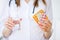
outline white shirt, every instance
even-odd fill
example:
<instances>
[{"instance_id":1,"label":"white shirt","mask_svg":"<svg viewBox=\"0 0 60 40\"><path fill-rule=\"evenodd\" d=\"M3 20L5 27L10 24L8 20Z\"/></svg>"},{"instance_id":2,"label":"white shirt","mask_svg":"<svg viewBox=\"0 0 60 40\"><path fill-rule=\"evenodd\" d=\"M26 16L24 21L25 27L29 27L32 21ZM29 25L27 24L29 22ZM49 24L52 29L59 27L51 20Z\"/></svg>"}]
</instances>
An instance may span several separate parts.
<instances>
[{"instance_id":1,"label":"white shirt","mask_svg":"<svg viewBox=\"0 0 60 40\"><path fill-rule=\"evenodd\" d=\"M35 21L33 20L32 15L34 14L32 12L33 12L33 8L34 6L33 6L33 2L34 0L30 0L30 2L28 4L24 0L21 0L21 6L17 8L17 7L14 0L11 2L11 6L9 8L8 3L3 14L1 16L1 24L0 24L0 27L2 27L3 30L3 27L6 27L4 25L5 20L7 20L8 17L10 16L10 17L12 17L13 19L19 19L19 18L22 18L21 25L20 27L21 27L21 30L17 30L18 26L16 26L16 28L12 29L16 31L13 31L13 33L10 35L9 40L49 40L44 38L43 34L44 32L40 29L40 27L35 23ZM50 5L50 1L46 0L47 4L48 5L46 9L46 6L43 4L42 0L39 0L39 6L37 8L35 8L35 12L34 13L36 13L38 10L42 9L46 11L46 13L50 20L52 21L51 19L52 19L52 16L51 15L53 14L51 13L51 7L49 8L49 5L52 6ZM48 10L48 9L50 9ZM4 14L4 13L6 13ZM4 14L4 15L3 15ZM5 15L6 14L6 15Z\"/></svg>"}]
</instances>

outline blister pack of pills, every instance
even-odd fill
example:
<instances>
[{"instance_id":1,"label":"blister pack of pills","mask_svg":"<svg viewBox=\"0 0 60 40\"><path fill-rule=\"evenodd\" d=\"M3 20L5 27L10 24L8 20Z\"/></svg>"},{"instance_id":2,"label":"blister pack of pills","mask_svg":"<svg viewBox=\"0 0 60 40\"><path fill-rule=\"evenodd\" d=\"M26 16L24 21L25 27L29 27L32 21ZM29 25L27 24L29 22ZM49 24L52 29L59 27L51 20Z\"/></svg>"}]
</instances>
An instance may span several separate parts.
<instances>
[{"instance_id":1,"label":"blister pack of pills","mask_svg":"<svg viewBox=\"0 0 60 40\"><path fill-rule=\"evenodd\" d=\"M32 17L33 17L34 21L38 24L41 22L43 22L42 17L44 20L48 20L48 16L45 14L44 10L40 9L42 10L37 11L39 12L34 13Z\"/></svg>"}]
</instances>

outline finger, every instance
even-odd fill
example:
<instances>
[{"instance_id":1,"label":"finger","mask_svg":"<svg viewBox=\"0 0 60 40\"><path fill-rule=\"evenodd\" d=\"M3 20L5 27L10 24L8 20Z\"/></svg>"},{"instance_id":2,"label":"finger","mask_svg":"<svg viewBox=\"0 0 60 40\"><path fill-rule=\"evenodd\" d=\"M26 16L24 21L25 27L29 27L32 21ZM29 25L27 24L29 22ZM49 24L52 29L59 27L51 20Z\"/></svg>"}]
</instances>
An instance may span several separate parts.
<instances>
[{"instance_id":1,"label":"finger","mask_svg":"<svg viewBox=\"0 0 60 40\"><path fill-rule=\"evenodd\" d=\"M51 25L47 22L45 23L44 23L46 27L49 27Z\"/></svg>"},{"instance_id":2,"label":"finger","mask_svg":"<svg viewBox=\"0 0 60 40\"><path fill-rule=\"evenodd\" d=\"M52 25L50 21L48 20L46 20L42 18L42 24L45 24L41 27L40 28L45 31L49 31L51 29L51 25Z\"/></svg>"},{"instance_id":3,"label":"finger","mask_svg":"<svg viewBox=\"0 0 60 40\"><path fill-rule=\"evenodd\" d=\"M47 30L47 28L41 28L42 31L46 32Z\"/></svg>"},{"instance_id":4,"label":"finger","mask_svg":"<svg viewBox=\"0 0 60 40\"><path fill-rule=\"evenodd\" d=\"M18 20L14 20L13 23L16 24L20 24L20 21Z\"/></svg>"},{"instance_id":5,"label":"finger","mask_svg":"<svg viewBox=\"0 0 60 40\"><path fill-rule=\"evenodd\" d=\"M6 22L10 24L12 25L16 25L11 21Z\"/></svg>"},{"instance_id":6,"label":"finger","mask_svg":"<svg viewBox=\"0 0 60 40\"><path fill-rule=\"evenodd\" d=\"M48 27L46 26L42 26L41 29L48 29Z\"/></svg>"},{"instance_id":7,"label":"finger","mask_svg":"<svg viewBox=\"0 0 60 40\"><path fill-rule=\"evenodd\" d=\"M48 28L49 27L45 25L47 24L41 23L43 24L39 24L41 29L42 30L46 32Z\"/></svg>"},{"instance_id":8,"label":"finger","mask_svg":"<svg viewBox=\"0 0 60 40\"><path fill-rule=\"evenodd\" d=\"M51 28L47 26L46 26L42 28L41 29L46 32L50 31Z\"/></svg>"},{"instance_id":9,"label":"finger","mask_svg":"<svg viewBox=\"0 0 60 40\"><path fill-rule=\"evenodd\" d=\"M47 29L49 25L48 25L44 23L41 24L40 22L40 28L46 28Z\"/></svg>"},{"instance_id":10,"label":"finger","mask_svg":"<svg viewBox=\"0 0 60 40\"><path fill-rule=\"evenodd\" d=\"M39 23L40 28L47 28L45 24L43 23Z\"/></svg>"},{"instance_id":11,"label":"finger","mask_svg":"<svg viewBox=\"0 0 60 40\"><path fill-rule=\"evenodd\" d=\"M47 25L52 25L50 21L48 20L46 20L42 19L44 24Z\"/></svg>"},{"instance_id":12,"label":"finger","mask_svg":"<svg viewBox=\"0 0 60 40\"><path fill-rule=\"evenodd\" d=\"M51 21L47 19L46 21L44 18L41 19L45 22L43 23L50 23L48 24L52 25Z\"/></svg>"},{"instance_id":13,"label":"finger","mask_svg":"<svg viewBox=\"0 0 60 40\"><path fill-rule=\"evenodd\" d=\"M40 22L44 24L47 23L47 20L46 20L42 18L41 17Z\"/></svg>"},{"instance_id":14,"label":"finger","mask_svg":"<svg viewBox=\"0 0 60 40\"><path fill-rule=\"evenodd\" d=\"M47 25L45 26L51 27L52 26L52 22L51 24L49 20L45 23Z\"/></svg>"},{"instance_id":15,"label":"finger","mask_svg":"<svg viewBox=\"0 0 60 40\"><path fill-rule=\"evenodd\" d=\"M51 30L51 26L47 24L47 25L42 27L42 29L46 30L46 32Z\"/></svg>"},{"instance_id":16,"label":"finger","mask_svg":"<svg viewBox=\"0 0 60 40\"><path fill-rule=\"evenodd\" d=\"M14 25L12 25L8 23L6 23L5 26L10 29L12 29Z\"/></svg>"},{"instance_id":17,"label":"finger","mask_svg":"<svg viewBox=\"0 0 60 40\"><path fill-rule=\"evenodd\" d=\"M12 27L11 26L6 24L5 26L9 29L12 30Z\"/></svg>"},{"instance_id":18,"label":"finger","mask_svg":"<svg viewBox=\"0 0 60 40\"><path fill-rule=\"evenodd\" d=\"M13 22L9 21L8 20L5 24L9 25L13 27L13 25L15 25Z\"/></svg>"},{"instance_id":19,"label":"finger","mask_svg":"<svg viewBox=\"0 0 60 40\"><path fill-rule=\"evenodd\" d=\"M45 25L44 23L45 21L42 17L40 20L40 24Z\"/></svg>"},{"instance_id":20,"label":"finger","mask_svg":"<svg viewBox=\"0 0 60 40\"><path fill-rule=\"evenodd\" d=\"M43 19L47 20L48 18L49 17L45 14L43 14L42 17Z\"/></svg>"},{"instance_id":21,"label":"finger","mask_svg":"<svg viewBox=\"0 0 60 40\"><path fill-rule=\"evenodd\" d=\"M7 23L5 25L7 28L11 27L11 29L13 25Z\"/></svg>"}]
</instances>

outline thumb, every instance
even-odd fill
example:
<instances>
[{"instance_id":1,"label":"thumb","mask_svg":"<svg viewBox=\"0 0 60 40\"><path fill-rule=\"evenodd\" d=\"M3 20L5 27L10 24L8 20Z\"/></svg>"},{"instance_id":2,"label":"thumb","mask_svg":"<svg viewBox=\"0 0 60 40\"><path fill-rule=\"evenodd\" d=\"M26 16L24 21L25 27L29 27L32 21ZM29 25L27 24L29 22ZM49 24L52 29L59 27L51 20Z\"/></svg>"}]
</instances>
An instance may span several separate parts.
<instances>
[{"instance_id":1,"label":"thumb","mask_svg":"<svg viewBox=\"0 0 60 40\"><path fill-rule=\"evenodd\" d=\"M17 24L21 24L19 23L23 20L21 18L18 20L14 20L13 23Z\"/></svg>"},{"instance_id":2,"label":"thumb","mask_svg":"<svg viewBox=\"0 0 60 40\"><path fill-rule=\"evenodd\" d=\"M13 23L15 24L19 24L21 22L18 20L14 20Z\"/></svg>"}]
</instances>

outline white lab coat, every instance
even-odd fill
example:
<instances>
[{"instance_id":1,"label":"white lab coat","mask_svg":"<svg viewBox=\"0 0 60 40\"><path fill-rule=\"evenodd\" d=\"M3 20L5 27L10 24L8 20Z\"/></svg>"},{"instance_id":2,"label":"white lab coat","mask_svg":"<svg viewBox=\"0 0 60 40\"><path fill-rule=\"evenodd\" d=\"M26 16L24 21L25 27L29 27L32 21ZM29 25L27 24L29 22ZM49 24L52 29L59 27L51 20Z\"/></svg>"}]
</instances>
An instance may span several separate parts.
<instances>
[{"instance_id":1,"label":"white lab coat","mask_svg":"<svg viewBox=\"0 0 60 40\"><path fill-rule=\"evenodd\" d=\"M8 5L8 1L6 4L5 9L4 7L2 14L1 12L0 16L1 14L0 19L1 17L0 22L0 26L1 30L0 28L1 33L0 31L1 35L2 35L2 31L5 27L4 24L7 19L9 16L13 18L14 19L15 19L19 18L17 19L22 18L20 29L21 30L16 30L18 29L18 25L15 26L17 27L13 29L13 33L10 35L9 40L47 40L49 39L45 39L43 35L44 32L43 32L37 24L37 22L36 24L32 17L33 13L32 14L33 10L33 6L34 8L33 3L34 0L29 0L31 1L27 4L24 0L21 0L21 6L17 8L16 3L15 5L15 0L12 0L10 8ZM35 8L35 12L34 12L35 14L38 10L42 9L46 11L47 16L48 16L50 21L52 22L52 15L51 4L51 0L46 0L47 6L47 8L42 2L42 0L39 0L39 7Z\"/></svg>"}]
</instances>

